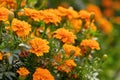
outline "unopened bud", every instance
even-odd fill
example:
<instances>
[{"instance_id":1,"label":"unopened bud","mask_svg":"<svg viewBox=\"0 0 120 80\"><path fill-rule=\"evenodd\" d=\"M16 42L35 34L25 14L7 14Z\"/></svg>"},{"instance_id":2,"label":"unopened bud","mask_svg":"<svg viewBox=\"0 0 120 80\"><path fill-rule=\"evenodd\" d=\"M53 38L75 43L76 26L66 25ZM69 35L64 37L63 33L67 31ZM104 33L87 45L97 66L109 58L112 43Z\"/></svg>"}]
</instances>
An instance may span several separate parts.
<instances>
[{"instance_id":1,"label":"unopened bud","mask_svg":"<svg viewBox=\"0 0 120 80\"><path fill-rule=\"evenodd\" d=\"M90 22L92 22L93 21L95 17L95 13L93 12L91 12L90 18Z\"/></svg>"},{"instance_id":2,"label":"unopened bud","mask_svg":"<svg viewBox=\"0 0 120 80\"><path fill-rule=\"evenodd\" d=\"M11 10L8 15L8 19L10 23L11 23L14 17L14 14Z\"/></svg>"},{"instance_id":3,"label":"unopened bud","mask_svg":"<svg viewBox=\"0 0 120 80\"><path fill-rule=\"evenodd\" d=\"M104 61L108 56L107 54L104 54L103 57Z\"/></svg>"}]
</instances>

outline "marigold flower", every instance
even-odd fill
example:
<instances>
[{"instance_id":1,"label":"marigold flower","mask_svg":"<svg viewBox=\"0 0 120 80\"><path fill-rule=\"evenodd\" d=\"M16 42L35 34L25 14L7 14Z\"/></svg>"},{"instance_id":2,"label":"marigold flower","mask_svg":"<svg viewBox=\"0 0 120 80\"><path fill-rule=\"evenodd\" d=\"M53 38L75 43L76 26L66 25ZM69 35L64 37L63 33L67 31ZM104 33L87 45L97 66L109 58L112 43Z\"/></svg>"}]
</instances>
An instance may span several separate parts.
<instances>
[{"instance_id":1,"label":"marigold flower","mask_svg":"<svg viewBox=\"0 0 120 80\"><path fill-rule=\"evenodd\" d=\"M103 13L105 17L110 18L114 16L114 10L111 8L107 8L109 9L104 9Z\"/></svg>"},{"instance_id":2,"label":"marigold flower","mask_svg":"<svg viewBox=\"0 0 120 80\"><path fill-rule=\"evenodd\" d=\"M50 23L54 23L57 27L57 23L60 23L61 19L61 17L56 14L55 13L57 12L52 13L54 12L50 12L52 11L48 9L49 10L39 11L40 12L40 16L39 16L41 21L42 19L46 24Z\"/></svg>"},{"instance_id":3,"label":"marigold flower","mask_svg":"<svg viewBox=\"0 0 120 80\"><path fill-rule=\"evenodd\" d=\"M58 9L54 9L50 8L52 9L46 9L45 11L56 15L59 16L61 16L61 14L59 10Z\"/></svg>"},{"instance_id":4,"label":"marigold flower","mask_svg":"<svg viewBox=\"0 0 120 80\"><path fill-rule=\"evenodd\" d=\"M30 41L29 42L29 43L31 47L31 49L29 51L37 55L38 56L42 56L44 52L45 53L48 53L49 51L49 46L46 44L50 43L46 40L40 38L36 38Z\"/></svg>"},{"instance_id":5,"label":"marigold flower","mask_svg":"<svg viewBox=\"0 0 120 80\"><path fill-rule=\"evenodd\" d=\"M73 19L71 20L70 21L70 22L77 33L79 31L82 25L82 20L80 19Z\"/></svg>"},{"instance_id":6,"label":"marigold flower","mask_svg":"<svg viewBox=\"0 0 120 80\"><path fill-rule=\"evenodd\" d=\"M113 5L113 7L116 11L120 11L120 4L119 6L120 2L119 0L117 0L113 2L114 7Z\"/></svg>"},{"instance_id":7,"label":"marigold flower","mask_svg":"<svg viewBox=\"0 0 120 80\"><path fill-rule=\"evenodd\" d=\"M26 0L22 0L21 3L21 7L25 6L26 2Z\"/></svg>"},{"instance_id":8,"label":"marigold flower","mask_svg":"<svg viewBox=\"0 0 120 80\"><path fill-rule=\"evenodd\" d=\"M86 21L86 22L90 22L90 17L91 15L88 11L84 10L80 10L79 13L79 18L80 18Z\"/></svg>"},{"instance_id":9,"label":"marigold flower","mask_svg":"<svg viewBox=\"0 0 120 80\"><path fill-rule=\"evenodd\" d=\"M60 16L65 16L69 19L77 18L78 17L78 13L74 10L71 8L69 8L67 9L60 6L59 5L58 9L61 14Z\"/></svg>"},{"instance_id":10,"label":"marigold flower","mask_svg":"<svg viewBox=\"0 0 120 80\"><path fill-rule=\"evenodd\" d=\"M20 37L26 37L29 33L31 31L31 27L27 22L18 20L19 19L13 19L12 24L12 30Z\"/></svg>"},{"instance_id":11,"label":"marigold flower","mask_svg":"<svg viewBox=\"0 0 120 80\"><path fill-rule=\"evenodd\" d=\"M111 33L112 31L112 24L104 18L99 18L98 21L98 25L99 23L100 27L103 31L104 32L107 34Z\"/></svg>"},{"instance_id":12,"label":"marigold flower","mask_svg":"<svg viewBox=\"0 0 120 80\"><path fill-rule=\"evenodd\" d=\"M95 18L98 19L102 17L102 14L100 8L97 6L92 4L88 4L90 5L87 5L87 11L92 12L96 13L95 14Z\"/></svg>"},{"instance_id":13,"label":"marigold flower","mask_svg":"<svg viewBox=\"0 0 120 80\"><path fill-rule=\"evenodd\" d=\"M8 15L10 11L6 8L2 7L0 9L0 21L4 21L8 20Z\"/></svg>"},{"instance_id":14,"label":"marigold flower","mask_svg":"<svg viewBox=\"0 0 120 80\"><path fill-rule=\"evenodd\" d=\"M41 19L39 18L40 14L39 11L35 10L36 9L24 8L24 14L32 19L36 21L39 21Z\"/></svg>"},{"instance_id":15,"label":"marigold flower","mask_svg":"<svg viewBox=\"0 0 120 80\"><path fill-rule=\"evenodd\" d=\"M108 8L113 6L113 0L102 0L101 3L103 7Z\"/></svg>"},{"instance_id":16,"label":"marigold flower","mask_svg":"<svg viewBox=\"0 0 120 80\"><path fill-rule=\"evenodd\" d=\"M17 70L17 74L18 72L20 76L26 76L30 73L25 67L21 67Z\"/></svg>"},{"instance_id":17,"label":"marigold flower","mask_svg":"<svg viewBox=\"0 0 120 80\"><path fill-rule=\"evenodd\" d=\"M66 65L72 68L72 67L76 67L77 66L75 62L73 60L69 59L65 61L65 65Z\"/></svg>"},{"instance_id":18,"label":"marigold flower","mask_svg":"<svg viewBox=\"0 0 120 80\"><path fill-rule=\"evenodd\" d=\"M0 0L0 3L5 5L2 5L2 7L5 6L3 7L7 6L9 8L16 8L16 0Z\"/></svg>"},{"instance_id":19,"label":"marigold flower","mask_svg":"<svg viewBox=\"0 0 120 80\"><path fill-rule=\"evenodd\" d=\"M59 24L61 20L61 17L57 15L60 14L57 12L59 11L49 9L37 11L38 10L27 8L25 8L24 11L25 15L29 16L30 18L36 21L38 21L43 20L46 24L50 23L54 23L56 26L58 22ZM59 14L55 14L56 12ZM52 12L54 11L54 13Z\"/></svg>"},{"instance_id":20,"label":"marigold flower","mask_svg":"<svg viewBox=\"0 0 120 80\"><path fill-rule=\"evenodd\" d=\"M89 29L88 28L94 31L98 30L97 29L97 28L94 23L95 22L86 22L85 25L85 29Z\"/></svg>"},{"instance_id":21,"label":"marigold flower","mask_svg":"<svg viewBox=\"0 0 120 80\"><path fill-rule=\"evenodd\" d=\"M33 75L33 80L54 80L54 78L51 74L47 69L37 68Z\"/></svg>"},{"instance_id":22,"label":"marigold flower","mask_svg":"<svg viewBox=\"0 0 120 80\"><path fill-rule=\"evenodd\" d=\"M60 28L56 30L55 33L54 37L58 39L62 40L62 42L70 44L70 43L74 43L76 38L76 36L71 32L63 28Z\"/></svg>"},{"instance_id":23,"label":"marigold flower","mask_svg":"<svg viewBox=\"0 0 120 80\"><path fill-rule=\"evenodd\" d=\"M72 55L76 56L80 56L81 55L80 50L80 48L78 47L73 46L68 44L64 44L63 47L63 48L68 56L69 55L70 55L71 52L74 51L74 54Z\"/></svg>"},{"instance_id":24,"label":"marigold flower","mask_svg":"<svg viewBox=\"0 0 120 80\"><path fill-rule=\"evenodd\" d=\"M0 51L0 60L2 60L3 59L3 55Z\"/></svg>"},{"instance_id":25,"label":"marigold flower","mask_svg":"<svg viewBox=\"0 0 120 80\"><path fill-rule=\"evenodd\" d=\"M100 50L99 44L96 40L88 39L84 39L86 40L82 40L82 43L81 41L80 46L89 47L92 49L95 49Z\"/></svg>"},{"instance_id":26,"label":"marigold flower","mask_svg":"<svg viewBox=\"0 0 120 80\"><path fill-rule=\"evenodd\" d=\"M68 73L75 67L77 66L75 62L73 60L69 59L67 60L65 60L64 63L58 66L57 69L60 71Z\"/></svg>"}]
</instances>

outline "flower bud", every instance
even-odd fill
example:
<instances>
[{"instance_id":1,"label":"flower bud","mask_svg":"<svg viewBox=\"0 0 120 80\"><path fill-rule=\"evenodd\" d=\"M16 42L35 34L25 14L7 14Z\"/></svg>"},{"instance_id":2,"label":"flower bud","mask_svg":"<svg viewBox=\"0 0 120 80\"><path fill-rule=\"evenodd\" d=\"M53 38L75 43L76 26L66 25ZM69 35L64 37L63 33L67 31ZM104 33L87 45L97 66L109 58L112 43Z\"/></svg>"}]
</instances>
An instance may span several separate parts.
<instances>
[{"instance_id":1,"label":"flower bud","mask_svg":"<svg viewBox=\"0 0 120 80\"><path fill-rule=\"evenodd\" d=\"M103 55L103 60L107 59L108 55L106 54Z\"/></svg>"},{"instance_id":2,"label":"flower bud","mask_svg":"<svg viewBox=\"0 0 120 80\"><path fill-rule=\"evenodd\" d=\"M14 14L11 10L8 15L8 19L10 23L11 23L14 17Z\"/></svg>"},{"instance_id":3,"label":"flower bud","mask_svg":"<svg viewBox=\"0 0 120 80\"><path fill-rule=\"evenodd\" d=\"M91 12L90 17L90 22L92 22L93 21L95 17L95 13L93 12Z\"/></svg>"}]
</instances>

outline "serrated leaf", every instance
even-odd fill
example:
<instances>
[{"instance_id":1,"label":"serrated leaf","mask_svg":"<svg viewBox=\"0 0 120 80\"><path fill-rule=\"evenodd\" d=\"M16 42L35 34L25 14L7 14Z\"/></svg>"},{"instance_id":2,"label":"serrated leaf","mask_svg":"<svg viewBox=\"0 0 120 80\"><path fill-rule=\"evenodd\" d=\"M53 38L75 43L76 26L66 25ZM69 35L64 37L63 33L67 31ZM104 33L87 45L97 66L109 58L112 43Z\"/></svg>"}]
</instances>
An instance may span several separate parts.
<instances>
[{"instance_id":1,"label":"serrated leaf","mask_svg":"<svg viewBox=\"0 0 120 80\"><path fill-rule=\"evenodd\" d=\"M9 80L13 80L13 77L17 77L15 75L15 73L11 72L5 72L5 74L4 74Z\"/></svg>"}]
</instances>

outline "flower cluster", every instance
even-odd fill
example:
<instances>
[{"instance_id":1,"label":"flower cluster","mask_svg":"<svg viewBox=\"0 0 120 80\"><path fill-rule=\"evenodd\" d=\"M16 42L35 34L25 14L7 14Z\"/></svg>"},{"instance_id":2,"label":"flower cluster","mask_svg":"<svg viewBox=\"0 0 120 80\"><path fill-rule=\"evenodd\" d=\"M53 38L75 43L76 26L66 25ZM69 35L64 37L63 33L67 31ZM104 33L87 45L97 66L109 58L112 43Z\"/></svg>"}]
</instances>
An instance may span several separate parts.
<instances>
[{"instance_id":1,"label":"flower cluster","mask_svg":"<svg viewBox=\"0 0 120 80\"><path fill-rule=\"evenodd\" d=\"M0 17L0 66L7 66L4 68L5 67L0 67L0 75L3 75L3 77L0 76L0 79L5 78L5 79L12 78L14 80L19 78L21 80L54 80L76 80L89 79L89 78L85 76L90 73L93 70L97 70L96 67L91 65L91 63L94 63L96 58L100 57L96 55L96 51L101 49L100 48L99 40L95 39L97 36L98 30L95 24L95 21L97 17L98 19L98 14L95 12L90 12L86 10L75 11L73 8L66 8L59 6L58 8L54 9L37 9L32 7L28 7L31 6L24 3L28 0L5 0L0 2L5 5L0 5ZM89 71L91 71L85 74L84 75L84 70ZM106 22L102 21L100 25L101 25L108 22ZM90 64L92 67L92 69L88 69ZM108 27L107 29L103 28L107 33ZM22 5L27 5L25 6Z\"/></svg>"}]
</instances>

